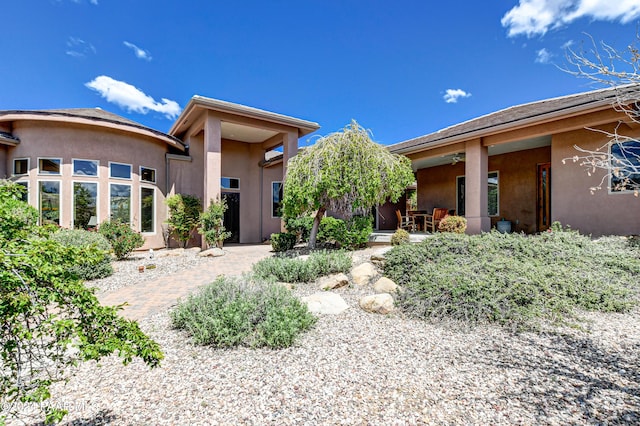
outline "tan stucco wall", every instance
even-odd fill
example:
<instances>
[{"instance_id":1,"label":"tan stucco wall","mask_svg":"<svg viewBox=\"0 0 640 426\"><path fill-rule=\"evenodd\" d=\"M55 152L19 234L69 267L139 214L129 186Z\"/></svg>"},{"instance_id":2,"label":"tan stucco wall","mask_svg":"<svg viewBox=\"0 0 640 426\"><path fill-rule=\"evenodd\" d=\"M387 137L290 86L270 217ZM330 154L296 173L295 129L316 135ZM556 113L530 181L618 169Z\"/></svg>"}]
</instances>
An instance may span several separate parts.
<instances>
[{"instance_id":1,"label":"tan stucco wall","mask_svg":"<svg viewBox=\"0 0 640 426\"><path fill-rule=\"evenodd\" d=\"M598 171L589 178L585 169L569 160L563 165L562 159L574 157L577 153L573 145L594 150L605 144L607 138L600 133L584 129L555 135L552 139L552 220L566 224L586 234L601 235L617 235L640 234L640 200L631 193L609 193L607 187L609 179L605 179L603 188L591 195L589 188L599 184L605 171ZM640 138L640 130L632 131L628 128L620 130L623 135ZM613 127L606 129L612 131Z\"/></svg>"},{"instance_id":2,"label":"tan stucco wall","mask_svg":"<svg viewBox=\"0 0 640 426\"><path fill-rule=\"evenodd\" d=\"M98 223L108 219L109 205L109 183L131 184L132 225L134 229L139 230L140 208L140 186L155 187L155 233L145 233L145 244L142 249L164 247L161 229L161 224L166 220L165 193L165 153L167 149L164 143L155 139L110 129L62 123L20 121L14 123L12 133L22 141L18 146L8 148L6 162L9 173L14 158L30 158L30 174L19 179L29 181L29 203L38 207L38 181L61 181L61 195L60 225L64 227L72 226L73 207L72 198L74 181L98 182ZM72 176L72 159L99 160L99 177ZM38 176L38 161L39 157L62 158L62 174L58 176ZM118 162L132 165L132 180L109 179L109 162ZM156 184L139 183L139 166L156 169Z\"/></svg>"},{"instance_id":3,"label":"tan stucco wall","mask_svg":"<svg viewBox=\"0 0 640 426\"><path fill-rule=\"evenodd\" d=\"M7 158L7 151L8 147L4 145L0 145L0 178L8 178L9 176L9 170L7 166L8 161Z\"/></svg>"}]
</instances>

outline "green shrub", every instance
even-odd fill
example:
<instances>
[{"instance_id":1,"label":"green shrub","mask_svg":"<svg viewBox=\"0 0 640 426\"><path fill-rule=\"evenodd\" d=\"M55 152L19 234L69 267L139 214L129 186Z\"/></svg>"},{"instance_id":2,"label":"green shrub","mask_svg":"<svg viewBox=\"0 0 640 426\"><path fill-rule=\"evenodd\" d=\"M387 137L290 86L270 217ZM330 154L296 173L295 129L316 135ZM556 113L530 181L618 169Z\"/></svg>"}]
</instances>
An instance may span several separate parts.
<instances>
[{"instance_id":1,"label":"green shrub","mask_svg":"<svg viewBox=\"0 0 640 426\"><path fill-rule=\"evenodd\" d=\"M295 218L285 218L285 229L290 233L292 233L298 236L300 242L308 242L314 219L313 217L309 216L302 216Z\"/></svg>"},{"instance_id":2,"label":"green shrub","mask_svg":"<svg viewBox=\"0 0 640 426\"><path fill-rule=\"evenodd\" d=\"M393 246L405 244L409 244L410 242L410 236L409 232L403 229L397 229L391 237L391 245Z\"/></svg>"},{"instance_id":3,"label":"green shrub","mask_svg":"<svg viewBox=\"0 0 640 426\"><path fill-rule=\"evenodd\" d=\"M447 232L460 234L464 234L467 226L467 222L465 218L460 216L447 216L439 222L438 229L441 232Z\"/></svg>"},{"instance_id":4,"label":"green shrub","mask_svg":"<svg viewBox=\"0 0 640 426\"><path fill-rule=\"evenodd\" d=\"M104 254L98 262L91 262L83 258L81 262L75 264L70 267L70 271L78 277L84 280L92 280L107 277L113 274L113 269L111 263L111 257L110 252L112 248L108 240L101 233L75 229L63 229L51 235L51 238L66 247L78 247L82 249L86 249L90 247L94 247L104 252Z\"/></svg>"},{"instance_id":5,"label":"green shrub","mask_svg":"<svg viewBox=\"0 0 640 426\"><path fill-rule=\"evenodd\" d=\"M514 328L535 329L545 322L565 323L575 316L575 310L625 311L635 304L640 274L640 260L621 238L593 241L575 232L546 232L540 235L502 234L494 232L471 236L461 234L441 233L419 244L397 246L386 254L385 275L405 289L398 297L398 305L408 313L423 318L451 318L472 323L494 322Z\"/></svg>"},{"instance_id":6,"label":"green shrub","mask_svg":"<svg viewBox=\"0 0 640 426\"><path fill-rule=\"evenodd\" d=\"M243 345L254 347L267 346L273 348L281 348L291 346L299 334L308 329L315 323L316 319L308 310L306 306L291 294L290 290L279 285L251 281L248 277L236 278L220 277L213 283L201 289L199 293L190 296L179 304L171 313L172 324L175 328L187 330L196 344L224 347Z\"/></svg>"},{"instance_id":7,"label":"green shrub","mask_svg":"<svg viewBox=\"0 0 640 426\"><path fill-rule=\"evenodd\" d=\"M346 272L351 268L352 260L348 254L342 251L319 251L311 254L307 260L277 256L264 259L254 264L253 269L255 276L261 279L291 283L308 282L315 280L318 277L340 272Z\"/></svg>"},{"instance_id":8,"label":"green shrub","mask_svg":"<svg viewBox=\"0 0 640 426\"><path fill-rule=\"evenodd\" d=\"M195 196L184 194L176 194L166 199L166 203L169 208L169 217L167 220L170 234L179 242L181 247L185 247L196 229L199 223L202 206L201 200Z\"/></svg>"},{"instance_id":9,"label":"green shrub","mask_svg":"<svg viewBox=\"0 0 640 426\"><path fill-rule=\"evenodd\" d=\"M271 236L271 241L272 249L276 252L284 252L291 249L295 246L297 238L295 234L289 233L272 233Z\"/></svg>"},{"instance_id":10,"label":"green shrub","mask_svg":"<svg viewBox=\"0 0 640 426\"><path fill-rule=\"evenodd\" d=\"M330 243L342 248L357 248L361 247L367 243L370 235L373 231L373 219L369 216L354 216L348 221L328 216L322 219L318 230L317 243ZM285 227L290 232L299 235L302 242L308 242L309 237L313 222L313 217L304 216L296 219L287 219Z\"/></svg>"},{"instance_id":11,"label":"green shrub","mask_svg":"<svg viewBox=\"0 0 640 426\"><path fill-rule=\"evenodd\" d=\"M117 259L120 260L124 259L130 255L135 249L141 247L144 243L144 239L140 233L132 230L129 224L124 223L116 220L117 221L106 221L100 224L98 228L98 232L105 237L109 242Z\"/></svg>"},{"instance_id":12,"label":"green shrub","mask_svg":"<svg viewBox=\"0 0 640 426\"><path fill-rule=\"evenodd\" d=\"M224 214L228 207L225 198L220 198L222 199L211 200L207 209L200 214L200 226L198 229L199 233L203 236L210 247L215 246L222 247L223 241L231 236L231 232L227 231L223 224Z\"/></svg>"}]
</instances>

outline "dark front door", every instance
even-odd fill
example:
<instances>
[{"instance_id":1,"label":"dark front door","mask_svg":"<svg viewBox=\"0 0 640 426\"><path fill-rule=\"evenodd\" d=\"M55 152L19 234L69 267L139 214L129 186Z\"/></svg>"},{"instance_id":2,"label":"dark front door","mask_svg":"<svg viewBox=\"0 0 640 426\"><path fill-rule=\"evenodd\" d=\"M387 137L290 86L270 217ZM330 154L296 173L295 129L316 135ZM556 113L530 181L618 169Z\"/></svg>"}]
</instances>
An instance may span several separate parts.
<instances>
[{"instance_id":1,"label":"dark front door","mask_svg":"<svg viewBox=\"0 0 640 426\"><path fill-rule=\"evenodd\" d=\"M240 208L239 193L230 192L222 193L222 197L226 200L227 208L226 212L224 214L224 224L226 231L231 232L231 236L224 241L234 243L240 243L239 233L240 227Z\"/></svg>"},{"instance_id":2,"label":"dark front door","mask_svg":"<svg viewBox=\"0 0 640 426\"><path fill-rule=\"evenodd\" d=\"M537 231L540 232L547 230L551 224L551 167L550 163L545 163L537 165Z\"/></svg>"}]
</instances>

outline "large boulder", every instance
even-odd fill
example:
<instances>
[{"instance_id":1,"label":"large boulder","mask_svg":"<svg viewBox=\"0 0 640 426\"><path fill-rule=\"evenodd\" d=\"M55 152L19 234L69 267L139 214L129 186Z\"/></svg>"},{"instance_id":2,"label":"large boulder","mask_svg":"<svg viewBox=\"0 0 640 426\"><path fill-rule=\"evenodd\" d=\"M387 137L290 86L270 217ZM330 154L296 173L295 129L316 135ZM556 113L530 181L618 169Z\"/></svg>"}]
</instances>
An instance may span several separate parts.
<instances>
[{"instance_id":1,"label":"large boulder","mask_svg":"<svg viewBox=\"0 0 640 426\"><path fill-rule=\"evenodd\" d=\"M368 262L365 262L355 267L351 270L351 274L353 282L358 285L362 286L368 284L373 277L377 275L377 271L374 265Z\"/></svg>"},{"instance_id":2,"label":"large boulder","mask_svg":"<svg viewBox=\"0 0 640 426\"><path fill-rule=\"evenodd\" d=\"M398 289L398 285L393 281L386 277L382 277L376 281L373 288L376 293L396 293Z\"/></svg>"},{"instance_id":3,"label":"large boulder","mask_svg":"<svg viewBox=\"0 0 640 426\"><path fill-rule=\"evenodd\" d=\"M302 302L306 304L310 312L317 314L322 314L337 315L348 309L348 305L340 295L330 292L320 292L301 298Z\"/></svg>"},{"instance_id":4,"label":"large boulder","mask_svg":"<svg viewBox=\"0 0 640 426\"><path fill-rule=\"evenodd\" d=\"M386 292L382 294L378 294L366 296L362 297L359 302L360 307L364 310L371 313L377 313L385 315L388 314L394 310L394 301L392 296Z\"/></svg>"},{"instance_id":5,"label":"large boulder","mask_svg":"<svg viewBox=\"0 0 640 426\"><path fill-rule=\"evenodd\" d=\"M197 256L204 257L216 257L225 256L225 252L221 249L216 247L215 248L211 248L200 252Z\"/></svg>"},{"instance_id":6,"label":"large boulder","mask_svg":"<svg viewBox=\"0 0 640 426\"><path fill-rule=\"evenodd\" d=\"M349 285L349 279L344 273L338 273L340 274L335 274L320 278L318 281L318 285L321 290L330 290Z\"/></svg>"}]
</instances>

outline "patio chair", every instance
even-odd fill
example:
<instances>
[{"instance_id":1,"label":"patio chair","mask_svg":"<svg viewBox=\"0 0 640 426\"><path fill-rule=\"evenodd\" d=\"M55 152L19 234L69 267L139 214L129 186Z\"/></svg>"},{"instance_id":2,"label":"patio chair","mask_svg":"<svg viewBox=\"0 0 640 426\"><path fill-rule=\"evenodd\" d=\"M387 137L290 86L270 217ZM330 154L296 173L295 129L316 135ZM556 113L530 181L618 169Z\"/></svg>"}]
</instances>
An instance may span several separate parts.
<instances>
[{"instance_id":1,"label":"patio chair","mask_svg":"<svg viewBox=\"0 0 640 426\"><path fill-rule=\"evenodd\" d=\"M441 220L448 215L449 211L447 208L434 208L432 215L427 215L425 219L426 232L427 231L435 233Z\"/></svg>"},{"instance_id":2,"label":"patio chair","mask_svg":"<svg viewBox=\"0 0 640 426\"><path fill-rule=\"evenodd\" d=\"M413 232L415 229L415 223L413 217L409 216L402 216L400 210L396 210L396 214L398 222L397 228L400 229L404 229L410 231L408 232Z\"/></svg>"}]
</instances>

